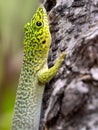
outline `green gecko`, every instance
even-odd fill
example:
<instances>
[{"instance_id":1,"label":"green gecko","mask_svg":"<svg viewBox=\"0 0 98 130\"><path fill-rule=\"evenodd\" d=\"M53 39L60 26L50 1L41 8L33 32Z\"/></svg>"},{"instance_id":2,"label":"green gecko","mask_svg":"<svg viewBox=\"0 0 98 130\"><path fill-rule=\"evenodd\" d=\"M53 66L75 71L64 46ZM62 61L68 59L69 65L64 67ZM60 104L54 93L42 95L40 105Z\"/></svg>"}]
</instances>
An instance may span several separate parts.
<instances>
[{"instance_id":1,"label":"green gecko","mask_svg":"<svg viewBox=\"0 0 98 130\"><path fill-rule=\"evenodd\" d=\"M15 104L14 113L11 130L38 130L39 128L40 117L42 100L44 90L45 86L45 83L51 80L56 74L61 65L64 60L65 56L65 52L61 53L60 57L56 60L56 62L54 66L48 69L47 63L47 59L50 47L51 41L51 36L49 28L48 18L47 13L44 7L41 5L36 12L30 22L25 25L24 30L24 52L23 63L20 76L19 83L17 91L16 99Z\"/></svg>"}]
</instances>

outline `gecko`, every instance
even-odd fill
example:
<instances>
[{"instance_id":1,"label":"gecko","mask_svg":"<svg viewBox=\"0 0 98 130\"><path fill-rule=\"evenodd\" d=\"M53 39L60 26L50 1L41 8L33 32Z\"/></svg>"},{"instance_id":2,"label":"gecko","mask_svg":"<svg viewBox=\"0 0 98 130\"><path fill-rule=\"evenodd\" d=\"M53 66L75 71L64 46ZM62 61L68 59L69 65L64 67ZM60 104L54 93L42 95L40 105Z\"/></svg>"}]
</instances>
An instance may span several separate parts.
<instances>
[{"instance_id":1,"label":"gecko","mask_svg":"<svg viewBox=\"0 0 98 130\"><path fill-rule=\"evenodd\" d=\"M61 66L61 65L65 58L65 52L62 52L59 57L56 61L54 65L50 68L48 68L47 60L51 42L51 36L49 26L49 22L47 13L45 7L42 5L40 5L30 22L27 23L24 27L24 53L22 66L19 80L19 84L17 90L15 104L13 117L12 122L11 130L39 130L39 126L41 110L41 106L42 102L43 94L45 87L45 83L49 82L56 74Z\"/></svg>"}]
</instances>

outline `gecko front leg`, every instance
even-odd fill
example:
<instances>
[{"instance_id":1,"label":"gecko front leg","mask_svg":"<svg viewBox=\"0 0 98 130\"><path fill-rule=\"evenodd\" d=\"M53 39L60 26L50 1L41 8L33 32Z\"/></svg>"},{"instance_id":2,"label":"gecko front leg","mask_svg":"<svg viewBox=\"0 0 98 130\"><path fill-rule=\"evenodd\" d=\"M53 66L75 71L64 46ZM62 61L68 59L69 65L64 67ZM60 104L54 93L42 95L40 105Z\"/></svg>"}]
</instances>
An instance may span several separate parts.
<instances>
[{"instance_id":1,"label":"gecko front leg","mask_svg":"<svg viewBox=\"0 0 98 130\"><path fill-rule=\"evenodd\" d=\"M56 60L56 62L53 67L50 68L46 70L40 71L38 73L38 81L43 84L45 84L45 83L50 81L56 74L61 65L65 58L66 53L64 52L62 52L59 58L59 59Z\"/></svg>"}]
</instances>

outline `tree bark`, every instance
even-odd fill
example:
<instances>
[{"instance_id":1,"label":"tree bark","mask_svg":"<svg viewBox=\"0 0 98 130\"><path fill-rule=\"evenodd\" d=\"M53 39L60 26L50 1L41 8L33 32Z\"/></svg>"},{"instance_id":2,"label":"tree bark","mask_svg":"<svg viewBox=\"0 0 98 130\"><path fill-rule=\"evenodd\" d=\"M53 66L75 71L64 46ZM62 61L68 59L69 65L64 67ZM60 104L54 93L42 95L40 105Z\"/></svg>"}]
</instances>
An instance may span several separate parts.
<instances>
[{"instance_id":1,"label":"tree bark","mask_svg":"<svg viewBox=\"0 0 98 130\"><path fill-rule=\"evenodd\" d=\"M43 105L41 120L41 130L45 129L46 130L98 130L98 0L44 0L44 4L49 14L50 28L52 36L52 42L48 60L49 62L49 68L54 64L55 60L60 54L61 52L66 51L66 56L65 61L57 74L54 79L49 82L46 86L43 101Z\"/></svg>"}]
</instances>

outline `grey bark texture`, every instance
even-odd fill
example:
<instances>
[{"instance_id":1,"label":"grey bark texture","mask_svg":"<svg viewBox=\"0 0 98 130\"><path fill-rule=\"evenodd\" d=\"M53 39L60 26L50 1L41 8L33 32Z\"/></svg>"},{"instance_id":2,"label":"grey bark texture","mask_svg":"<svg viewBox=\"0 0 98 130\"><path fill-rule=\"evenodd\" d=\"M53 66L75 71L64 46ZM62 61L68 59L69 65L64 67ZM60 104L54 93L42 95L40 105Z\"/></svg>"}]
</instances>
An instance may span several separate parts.
<instances>
[{"instance_id":1,"label":"grey bark texture","mask_svg":"<svg viewBox=\"0 0 98 130\"><path fill-rule=\"evenodd\" d=\"M66 51L66 57L64 62L58 73L53 80L51 80L47 85L46 83L46 87L43 100L41 122L41 130L98 130L98 0L44 0L44 4L49 14L50 28L52 36L52 42L48 62L49 60L49 68L54 64L55 60L59 56L61 52Z\"/></svg>"}]
</instances>

